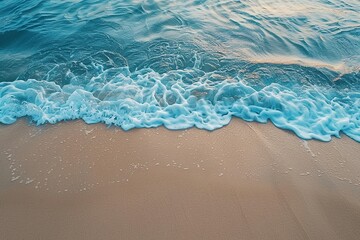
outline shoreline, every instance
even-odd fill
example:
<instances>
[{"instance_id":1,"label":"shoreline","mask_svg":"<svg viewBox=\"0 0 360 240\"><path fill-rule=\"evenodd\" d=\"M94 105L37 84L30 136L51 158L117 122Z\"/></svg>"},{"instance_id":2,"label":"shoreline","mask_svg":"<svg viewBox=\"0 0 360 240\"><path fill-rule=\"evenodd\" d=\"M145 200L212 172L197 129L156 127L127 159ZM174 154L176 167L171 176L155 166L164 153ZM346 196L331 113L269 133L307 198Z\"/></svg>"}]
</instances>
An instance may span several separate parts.
<instances>
[{"instance_id":1,"label":"shoreline","mask_svg":"<svg viewBox=\"0 0 360 240\"><path fill-rule=\"evenodd\" d=\"M337 134L329 135L330 139L326 140L313 136L309 138L303 138L299 135L292 129L285 128L278 126L270 119L266 122L252 121L248 121L236 116L232 116L230 121L226 124L220 127L212 129L201 128L194 125L190 127L180 128L181 129L174 128L170 128L164 125L145 127L133 127L129 129L125 129L112 123L108 124L104 122L88 123L84 119L65 120L61 120L57 122L53 123L48 122L37 124L29 117L22 117L18 118L15 122L7 124L0 123L0 128L5 128L14 125L18 124L22 125L24 124L29 127L43 129L54 127L58 125L64 124L81 123L88 126L98 126L103 125L107 129L114 129L115 132L121 131L125 133L138 130L142 130L163 129L169 131L179 132L192 130L209 132L209 133L217 131L227 127L234 122L242 122L249 126L253 124L254 125L262 125L274 127L289 134L297 137L301 141L317 141L326 143L334 140L332 139L337 139L348 138L352 140L357 143L360 143L353 137L348 135L342 131Z\"/></svg>"},{"instance_id":2,"label":"shoreline","mask_svg":"<svg viewBox=\"0 0 360 240\"><path fill-rule=\"evenodd\" d=\"M271 124L263 124L233 119L229 125L211 132L194 128L174 131L162 128L122 130L115 127L108 128L103 124L88 125L81 121L63 122L53 125L31 126L23 119L14 124L0 126L0 226L0 231L5 239L228 239L356 239L360 234L360 152L359 143L343 135L341 139L333 138L330 142L310 141L301 140L291 132L277 128Z\"/></svg>"}]
</instances>

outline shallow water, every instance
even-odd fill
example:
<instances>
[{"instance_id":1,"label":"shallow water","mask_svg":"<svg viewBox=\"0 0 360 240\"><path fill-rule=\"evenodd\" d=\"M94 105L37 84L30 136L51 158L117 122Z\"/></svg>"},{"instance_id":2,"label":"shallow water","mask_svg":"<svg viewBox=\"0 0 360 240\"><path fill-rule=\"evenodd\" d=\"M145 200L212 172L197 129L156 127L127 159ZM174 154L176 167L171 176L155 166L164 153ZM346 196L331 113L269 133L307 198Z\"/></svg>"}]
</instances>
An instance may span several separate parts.
<instances>
[{"instance_id":1,"label":"shallow water","mask_svg":"<svg viewBox=\"0 0 360 240\"><path fill-rule=\"evenodd\" d=\"M164 126L171 129L195 127L211 130L227 125L233 116L247 121L272 122L280 128L292 130L301 138L327 141L342 132L355 140L360 142L360 2L356 0L299 0L217 1L213 0L183 1L158 0L154 1L80 1L25 0L21 1L2 0L0 14L0 123L11 124L21 117L26 116L39 124L82 118L89 123L102 122L119 126L126 130L131 128Z\"/></svg>"}]
</instances>

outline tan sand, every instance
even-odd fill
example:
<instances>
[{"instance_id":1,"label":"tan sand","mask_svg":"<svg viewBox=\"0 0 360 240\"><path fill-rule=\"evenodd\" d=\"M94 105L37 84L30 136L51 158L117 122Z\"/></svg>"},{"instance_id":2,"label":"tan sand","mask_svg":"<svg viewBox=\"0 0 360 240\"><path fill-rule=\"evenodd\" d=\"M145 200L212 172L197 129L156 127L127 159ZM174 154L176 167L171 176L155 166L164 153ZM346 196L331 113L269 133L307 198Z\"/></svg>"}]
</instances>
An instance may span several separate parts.
<instances>
[{"instance_id":1,"label":"tan sand","mask_svg":"<svg viewBox=\"0 0 360 240\"><path fill-rule=\"evenodd\" d=\"M17 239L77 239L116 239L193 240L264 239L360 239L360 144L346 137L326 143L315 141L302 141L291 133L276 128L270 124L265 125L234 120L229 126L212 132L195 129L184 131L170 131L163 128L151 129L140 129L124 132L115 127L107 128L103 125L87 125L80 121L63 123L52 126L31 127L24 120L13 125L0 127L0 239L8 240Z\"/></svg>"}]
</instances>

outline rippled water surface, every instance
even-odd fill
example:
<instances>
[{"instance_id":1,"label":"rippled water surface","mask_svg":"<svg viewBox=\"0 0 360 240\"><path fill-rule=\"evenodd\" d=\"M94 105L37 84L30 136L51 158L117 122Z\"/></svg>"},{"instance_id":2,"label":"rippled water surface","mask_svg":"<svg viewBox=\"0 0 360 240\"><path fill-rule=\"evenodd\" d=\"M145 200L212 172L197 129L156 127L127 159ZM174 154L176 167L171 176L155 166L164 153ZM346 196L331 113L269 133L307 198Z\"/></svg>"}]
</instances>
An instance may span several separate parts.
<instances>
[{"instance_id":1,"label":"rippled water surface","mask_svg":"<svg viewBox=\"0 0 360 240\"><path fill-rule=\"evenodd\" d=\"M195 127L211 130L227 125L233 116L246 120L262 122L272 121L278 127L291 130L304 139L314 138L326 141L342 132L355 140L360 142L360 0L260 0L230 1L200 0L195 1L155 0L151 1L129 0L117 1L73 0L62 1L46 0L1 0L0 13L0 123L10 124L20 117L27 116L38 124L53 123L63 120L82 119L89 123L102 122L119 126L126 130L136 127L154 127L163 125L171 129Z\"/></svg>"}]
</instances>

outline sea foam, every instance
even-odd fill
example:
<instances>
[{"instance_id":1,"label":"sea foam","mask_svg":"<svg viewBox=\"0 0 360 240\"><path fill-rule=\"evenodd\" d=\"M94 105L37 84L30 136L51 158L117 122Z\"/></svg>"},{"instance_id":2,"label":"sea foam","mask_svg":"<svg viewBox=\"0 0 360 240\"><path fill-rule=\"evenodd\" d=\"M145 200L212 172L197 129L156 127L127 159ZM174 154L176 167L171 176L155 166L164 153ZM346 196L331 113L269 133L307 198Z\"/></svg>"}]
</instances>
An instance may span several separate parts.
<instances>
[{"instance_id":1,"label":"sea foam","mask_svg":"<svg viewBox=\"0 0 360 240\"><path fill-rule=\"evenodd\" d=\"M299 82L277 83L276 81L261 83L269 80L269 76L263 79L259 76L252 82L246 81L241 73L232 76L216 72L205 72L195 67L181 70L175 70L164 73L158 73L149 68L131 71L126 67L108 69L86 81L80 81L75 75L68 84L60 86L54 82L42 81L31 79L25 81L19 80L12 82L0 83L0 122L6 124L14 123L19 117L28 117L37 124L54 123L65 120L83 119L87 123L102 123L118 126L125 130L136 128L147 128L163 126L169 129L184 129L192 127L209 130L213 130L228 124L233 116L248 121L256 121L262 123L270 121L279 128L290 130L303 139L318 139L324 141L330 141L332 136L339 137L341 132L360 142L360 93L343 87L342 91L328 84L322 85L310 85Z\"/></svg>"}]
</instances>

